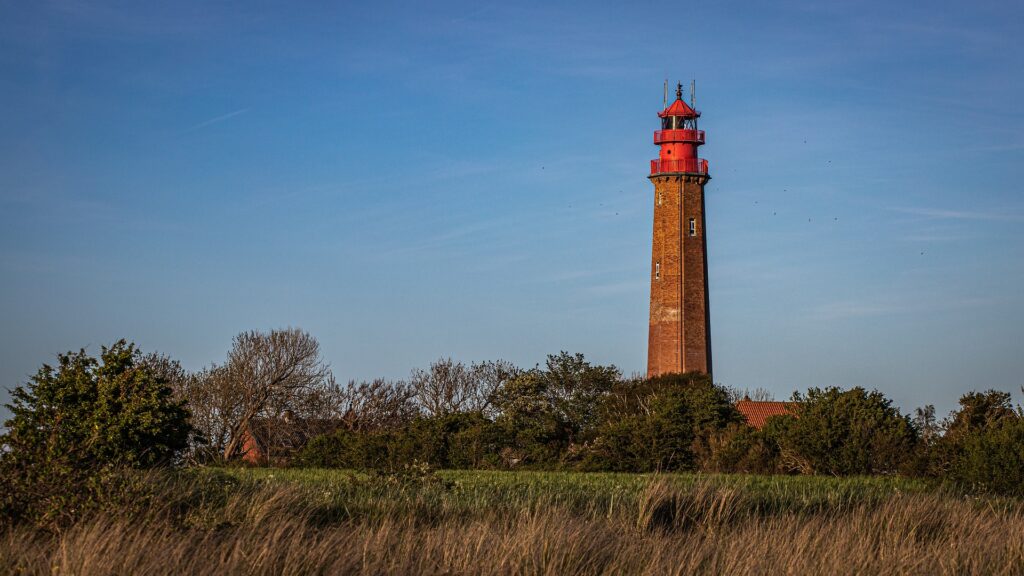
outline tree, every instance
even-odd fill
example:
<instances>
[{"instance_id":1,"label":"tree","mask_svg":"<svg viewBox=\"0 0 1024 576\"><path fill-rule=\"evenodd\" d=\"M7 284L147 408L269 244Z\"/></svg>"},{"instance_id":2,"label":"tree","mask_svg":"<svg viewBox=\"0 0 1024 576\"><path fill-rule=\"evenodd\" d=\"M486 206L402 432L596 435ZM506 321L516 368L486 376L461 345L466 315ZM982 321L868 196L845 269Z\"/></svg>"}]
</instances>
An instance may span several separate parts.
<instances>
[{"instance_id":1,"label":"tree","mask_svg":"<svg viewBox=\"0 0 1024 576\"><path fill-rule=\"evenodd\" d=\"M522 373L505 384L495 395L495 408L499 412L494 424L507 453L503 457L508 465L527 464L551 464L556 462L568 446L571 438L571 425L553 403L548 388L549 383L540 369L532 369Z\"/></svg>"},{"instance_id":2,"label":"tree","mask_svg":"<svg viewBox=\"0 0 1024 576\"><path fill-rule=\"evenodd\" d=\"M805 473L839 475L872 474L887 474L899 471L908 454L912 453L917 441L916 432L909 418L901 414L884 395L877 391L869 392L860 387L844 390L833 387L828 389L810 388L806 394L793 394L794 415L771 418L765 432L772 435L779 444L783 460L788 467Z\"/></svg>"},{"instance_id":3,"label":"tree","mask_svg":"<svg viewBox=\"0 0 1024 576\"><path fill-rule=\"evenodd\" d=\"M596 438L584 464L586 468L623 471L690 470L696 466L695 450L707 442L709 436L741 420L725 388L713 384L707 375L698 373L664 375L648 379L618 382L602 403Z\"/></svg>"},{"instance_id":4,"label":"tree","mask_svg":"<svg viewBox=\"0 0 1024 576\"><path fill-rule=\"evenodd\" d=\"M491 410L495 392L505 383L516 376L520 371L508 362L500 361L491 361L472 364L468 367L449 358L445 358L432 363L427 370L413 370L411 385L415 391L418 402L427 416L439 416L461 412L487 412Z\"/></svg>"},{"instance_id":5,"label":"tree","mask_svg":"<svg viewBox=\"0 0 1024 576\"><path fill-rule=\"evenodd\" d=\"M335 416L346 430L357 432L399 428L413 419L416 414L416 406L413 401L416 393L411 386L401 381L393 382L382 379L376 379L369 382L360 382L350 381L347 386L333 388L332 393Z\"/></svg>"},{"instance_id":6,"label":"tree","mask_svg":"<svg viewBox=\"0 0 1024 576\"><path fill-rule=\"evenodd\" d=\"M412 372L411 384L420 405L428 416L440 416L465 410L474 397L474 379L469 369L460 362L455 362L449 357L431 363L426 371L417 369Z\"/></svg>"},{"instance_id":7,"label":"tree","mask_svg":"<svg viewBox=\"0 0 1024 576\"><path fill-rule=\"evenodd\" d=\"M620 371L614 366L595 366L586 361L582 354L561 353L557 355L549 355L544 366L521 372L505 382L492 394L496 428L506 441L511 452L507 460L537 464L556 462L567 449L587 440L593 433L601 400L620 378Z\"/></svg>"},{"instance_id":8,"label":"tree","mask_svg":"<svg viewBox=\"0 0 1024 576\"><path fill-rule=\"evenodd\" d=\"M477 412L493 418L497 413L495 402L498 391L508 382L520 375L523 371L511 363L503 360L492 360L472 364L471 369L475 381L474 398L470 405L470 411Z\"/></svg>"},{"instance_id":9,"label":"tree","mask_svg":"<svg viewBox=\"0 0 1024 576\"><path fill-rule=\"evenodd\" d=\"M187 444L191 429L188 412L182 403L174 400L166 381L157 377L141 364L141 357L134 345L121 340L109 347L103 347L99 360L88 356L84 350L59 355L57 369L45 364L29 382L12 390L12 403L6 406L14 416L6 422L7 432L2 438L4 461L33 469L36 464L53 463L60 467L83 468L123 465L134 467L147 467L170 462Z\"/></svg>"},{"instance_id":10,"label":"tree","mask_svg":"<svg viewBox=\"0 0 1024 576\"><path fill-rule=\"evenodd\" d=\"M1020 495L1024 494L1024 411L1012 405L1010 394L994 390L971 392L960 397L960 409L954 412L945 421L946 433L934 443L930 452L929 472L970 490Z\"/></svg>"},{"instance_id":11,"label":"tree","mask_svg":"<svg viewBox=\"0 0 1024 576\"><path fill-rule=\"evenodd\" d=\"M228 377L228 372L224 367L215 365L195 373L191 373L180 379L175 389L176 396L186 401L192 415L192 422L198 433L196 440L192 446L192 457L199 461L214 461L219 459L231 437L237 419L237 407L241 405L240 390Z\"/></svg>"},{"instance_id":12,"label":"tree","mask_svg":"<svg viewBox=\"0 0 1024 576\"><path fill-rule=\"evenodd\" d=\"M1001 420L1018 416L1013 408L1010 393L993 390L982 392L973 391L962 396L959 401L960 409L949 416L945 424L947 437L954 438L989 428Z\"/></svg>"},{"instance_id":13,"label":"tree","mask_svg":"<svg viewBox=\"0 0 1024 576\"><path fill-rule=\"evenodd\" d=\"M957 484L978 491L1015 495L1024 495L1024 413L1018 411L1012 416L1005 416L987 423L983 429L973 431L956 440L959 446L949 474L950 478Z\"/></svg>"},{"instance_id":14,"label":"tree","mask_svg":"<svg viewBox=\"0 0 1024 576\"><path fill-rule=\"evenodd\" d=\"M926 445L930 445L942 436L942 427L936 418L934 405L929 404L923 407L916 408L913 423L918 432L921 441Z\"/></svg>"},{"instance_id":15,"label":"tree","mask_svg":"<svg viewBox=\"0 0 1024 576\"><path fill-rule=\"evenodd\" d=\"M767 401L775 401L775 395L769 390L761 387L757 387L753 389L747 389L741 390L737 388L729 387L724 388L728 391L730 399L734 404L743 400L760 402Z\"/></svg>"},{"instance_id":16,"label":"tree","mask_svg":"<svg viewBox=\"0 0 1024 576\"><path fill-rule=\"evenodd\" d=\"M7 432L0 438L0 465L3 475L16 484L20 506L28 506L27 502L42 502L43 514L61 513L62 504L73 498L88 498L88 491L98 489L91 479L121 468L146 468L173 463L188 444L191 431L188 412L183 403L173 398L167 380L148 368L134 345L121 340L109 347L103 347L98 361L83 350L59 355L57 366L44 365L28 383L12 390L12 402L6 406L14 415L6 423Z\"/></svg>"},{"instance_id":17,"label":"tree","mask_svg":"<svg viewBox=\"0 0 1024 576\"><path fill-rule=\"evenodd\" d=\"M608 366L592 365L584 359L582 354L570 354L563 351L556 355L548 355L545 365L546 369L540 372L546 394L553 408L569 425L571 443L586 438L594 429L597 423L600 401L621 378L621 372L613 365Z\"/></svg>"},{"instance_id":18,"label":"tree","mask_svg":"<svg viewBox=\"0 0 1024 576\"><path fill-rule=\"evenodd\" d=\"M239 453L247 430L256 417L282 422L284 413L298 407L311 395L320 392L330 381L330 370L320 356L319 344L315 338L300 329L284 329L263 333L256 331L245 332L235 337L227 362L221 369L213 371L212 392L218 405L217 417L224 420L226 441L222 454L226 461Z\"/></svg>"}]
</instances>

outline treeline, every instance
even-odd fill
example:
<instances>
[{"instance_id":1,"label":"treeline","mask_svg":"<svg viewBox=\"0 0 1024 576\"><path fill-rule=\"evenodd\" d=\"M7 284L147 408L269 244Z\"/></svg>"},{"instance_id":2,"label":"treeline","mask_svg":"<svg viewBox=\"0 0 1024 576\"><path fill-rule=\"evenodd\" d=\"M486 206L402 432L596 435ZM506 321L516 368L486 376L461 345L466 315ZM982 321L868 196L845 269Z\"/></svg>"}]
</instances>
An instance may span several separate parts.
<instances>
[{"instance_id":1,"label":"treeline","mask_svg":"<svg viewBox=\"0 0 1024 576\"><path fill-rule=\"evenodd\" d=\"M959 409L940 421L929 406L904 415L883 394L858 387L813 389L792 396L791 415L772 417L760 431L749 426L735 407L740 394L695 373L646 378L626 377L614 366L594 365L578 354L559 353L526 370L498 360L467 365L444 358L400 381L336 382L314 337L298 329L240 333L224 362L191 374L166 355L144 354L124 341L103 349L99 359L82 352L60 355L57 366L45 366L27 383L14 389L6 433L0 439L0 465L11 492L53 489L46 498L59 498L66 489L113 468L240 462L252 448L254 435L258 435L264 460L275 465L392 469L425 464L439 468L534 469L641 472L664 471L845 475L896 474L939 479L972 490L1024 494L1024 414L1004 391L969 392L962 397Z\"/></svg>"},{"instance_id":2,"label":"treeline","mask_svg":"<svg viewBox=\"0 0 1024 576\"><path fill-rule=\"evenodd\" d=\"M297 466L392 469L423 462L438 468L527 469L624 472L687 471L726 473L850 475L902 475L942 480L976 491L1024 494L1024 412L1012 405L1010 394L997 391L971 392L961 397L960 408L939 422L931 406L916 410L914 416L903 414L882 393L861 388L813 388L790 398L792 414L771 417L760 431L750 426L735 407L741 394L711 382L704 374L692 373L646 378L623 378L615 367L590 365L582 356L563 353L549 356L543 365L527 370L507 370L499 385L470 377L475 370L444 359L412 378L413 384L381 384L384 389L409 391L409 404L392 413L353 415L348 422L357 423L317 437L280 463ZM417 390L447 391L441 398L458 398L451 390L475 389L483 381L491 391L486 402L463 407L447 404L427 410L418 399ZM451 378L451 374L468 374L465 379Z\"/></svg>"}]
</instances>

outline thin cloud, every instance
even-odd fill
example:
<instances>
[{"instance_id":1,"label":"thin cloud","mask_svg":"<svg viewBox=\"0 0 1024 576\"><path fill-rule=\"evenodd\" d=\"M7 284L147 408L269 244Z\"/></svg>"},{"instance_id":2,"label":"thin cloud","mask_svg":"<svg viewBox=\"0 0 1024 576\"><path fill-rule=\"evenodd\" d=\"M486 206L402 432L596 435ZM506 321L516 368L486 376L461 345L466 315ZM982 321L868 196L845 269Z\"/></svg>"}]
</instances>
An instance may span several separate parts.
<instances>
[{"instance_id":1,"label":"thin cloud","mask_svg":"<svg viewBox=\"0 0 1024 576\"><path fill-rule=\"evenodd\" d=\"M959 235L935 233L933 234L914 234L903 237L903 240L910 242L931 243L962 241L969 239L971 236L963 235Z\"/></svg>"},{"instance_id":2,"label":"thin cloud","mask_svg":"<svg viewBox=\"0 0 1024 576\"><path fill-rule=\"evenodd\" d=\"M587 287L586 291L595 296L613 296L621 294L642 293L647 290L648 284L642 281L624 281L622 282L613 282L601 284L595 284Z\"/></svg>"},{"instance_id":3,"label":"thin cloud","mask_svg":"<svg viewBox=\"0 0 1024 576\"><path fill-rule=\"evenodd\" d=\"M990 212L957 210L926 208L892 208L893 211L934 219L988 221L999 221L1024 222L1024 214L1010 211L1004 212Z\"/></svg>"},{"instance_id":4,"label":"thin cloud","mask_svg":"<svg viewBox=\"0 0 1024 576\"><path fill-rule=\"evenodd\" d=\"M243 114L252 109L247 107L242 109L227 113L205 121L184 129L181 133L184 134L194 132L229 119Z\"/></svg>"},{"instance_id":5,"label":"thin cloud","mask_svg":"<svg viewBox=\"0 0 1024 576\"><path fill-rule=\"evenodd\" d=\"M886 305L854 301L840 301L829 303L819 306L812 311L812 318L823 321L837 320L870 316L886 315L908 311L907 307L902 305Z\"/></svg>"},{"instance_id":6,"label":"thin cloud","mask_svg":"<svg viewBox=\"0 0 1024 576\"><path fill-rule=\"evenodd\" d=\"M968 308L983 307L993 303L993 299L978 297L959 298L897 299L891 299L878 301L862 300L846 300L826 303L813 308L809 311L811 319L819 321L835 321L866 317L889 316L901 314L917 314Z\"/></svg>"}]
</instances>

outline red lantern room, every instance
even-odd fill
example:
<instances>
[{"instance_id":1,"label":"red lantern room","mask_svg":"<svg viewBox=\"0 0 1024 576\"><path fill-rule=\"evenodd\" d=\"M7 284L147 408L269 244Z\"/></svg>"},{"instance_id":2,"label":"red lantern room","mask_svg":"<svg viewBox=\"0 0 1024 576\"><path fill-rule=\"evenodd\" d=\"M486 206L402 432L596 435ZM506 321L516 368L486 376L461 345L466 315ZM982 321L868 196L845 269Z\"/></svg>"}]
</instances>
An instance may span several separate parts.
<instances>
[{"instance_id":1,"label":"red lantern room","mask_svg":"<svg viewBox=\"0 0 1024 576\"><path fill-rule=\"evenodd\" d=\"M687 173L708 174L708 165L706 160L698 158L698 147L705 143L705 133L697 128L697 120L701 114L682 100L682 83L677 85L676 100L657 115L662 119L662 129L654 132L654 143L660 146L659 159L651 161L651 174L676 173Z\"/></svg>"}]
</instances>

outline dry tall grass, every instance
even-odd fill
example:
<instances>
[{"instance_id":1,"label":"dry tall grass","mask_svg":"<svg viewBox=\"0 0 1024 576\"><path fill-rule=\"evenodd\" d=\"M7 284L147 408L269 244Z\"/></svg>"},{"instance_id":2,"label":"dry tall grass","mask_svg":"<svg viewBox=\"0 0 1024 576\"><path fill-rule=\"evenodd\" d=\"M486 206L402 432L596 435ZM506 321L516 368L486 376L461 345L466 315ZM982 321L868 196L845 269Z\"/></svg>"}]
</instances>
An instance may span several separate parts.
<instances>
[{"instance_id":1,"label":"dry tall grass","mask_svg":"<svg viewBox=\"0 0 1024 576\"><path fill-rule=\"evenodd\" d=\"M229 483L219 490L207 484L172 484L155 500L134 514L101 515L81 521L55 534L16 527L0 535L0 571L5 573L97 575L122 574L710 574L1024 574L1024 516L1018 503L971 499L943 493L894 494L878 500L833 502L827 506L778 505L763 494L702 481L686 488L655 478L637 497L570 507L555 494L540 492L517 506L467 507L453 494L458 488L416 483L375 486L358 493L292 483Z\"/></svg>"}]
</instances>

